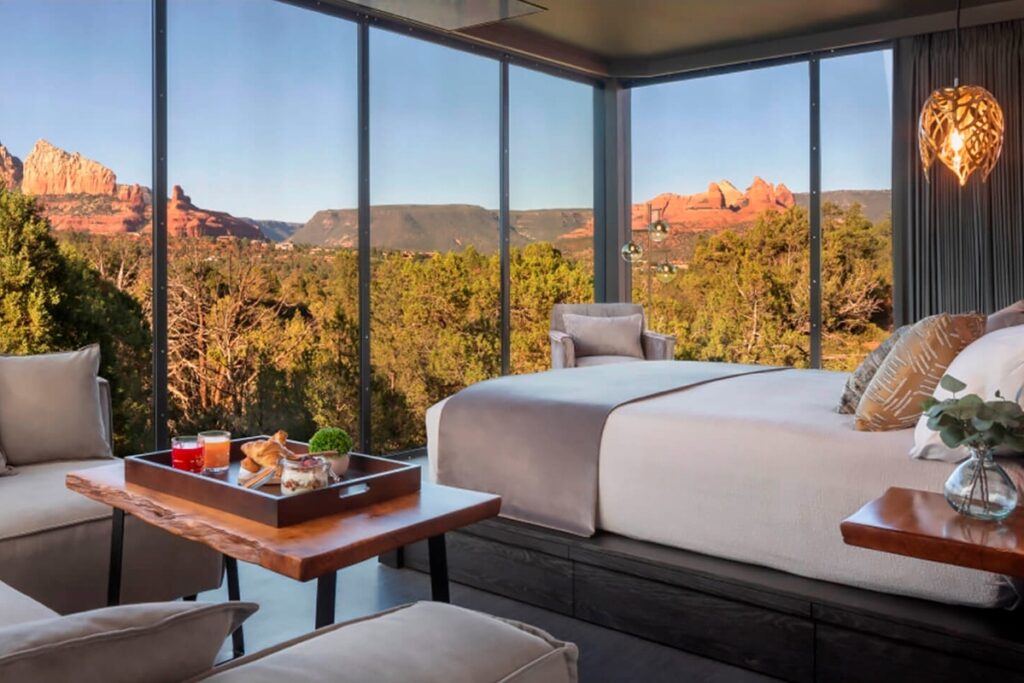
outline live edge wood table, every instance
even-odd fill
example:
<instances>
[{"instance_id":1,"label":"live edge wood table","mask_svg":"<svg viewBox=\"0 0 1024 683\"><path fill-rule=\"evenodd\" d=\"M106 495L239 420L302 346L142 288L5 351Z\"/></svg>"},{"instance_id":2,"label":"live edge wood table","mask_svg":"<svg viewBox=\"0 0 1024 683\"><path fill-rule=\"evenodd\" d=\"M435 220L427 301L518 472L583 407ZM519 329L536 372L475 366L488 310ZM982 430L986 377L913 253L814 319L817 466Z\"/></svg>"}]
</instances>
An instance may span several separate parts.
<instances>
[{"instance_id":1,"label":"live edge wood table","mask_svg":"<svg viewBox=\"0 0 1024 683\"><path fill-rule=\"evenodd\" d=\"M941 494L902 488L890 488L880 497L870 502L840 524L841 532L847 544L896 554L1024 578L1024 510L1018 508L1002 522L975 520L956 513Z\"/></svg>"},{"instance_id":2,"label":"live edge wood table","mask_svg":"<svg viewBox=\"0 0 1024 683\"><path fill-rule=\"evenodd\" d=\"M109 604L119 603L124 517L127 513L175 535L207 545L225 556L230 600L240 600L236 560L247 561L301 582L317 578L316 629L334 622L337 570L425 539L428 541L432 599L447 602L449 595L445 533L498 515L500 496L422 482L420 492L282 528L276 528L183 499L125 482L124 463L117 463L69 473L66 478L67 488L114 508L108 595ZM233 645L237 655L245 650L239 634Z\"/></svg>"}]
</instances>

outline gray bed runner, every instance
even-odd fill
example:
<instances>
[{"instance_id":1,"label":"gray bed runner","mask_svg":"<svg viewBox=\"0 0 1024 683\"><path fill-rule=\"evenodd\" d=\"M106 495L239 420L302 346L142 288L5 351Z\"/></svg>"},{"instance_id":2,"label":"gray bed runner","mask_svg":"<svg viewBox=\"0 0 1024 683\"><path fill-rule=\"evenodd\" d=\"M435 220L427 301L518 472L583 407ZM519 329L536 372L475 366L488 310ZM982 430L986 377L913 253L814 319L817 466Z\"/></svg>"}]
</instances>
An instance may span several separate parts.
<instances>
[{"instance_id":1,"label":"gray bed runner","mask_svg":"<svg viewBox=\"0 0 1024 683\"><path fill-rule=\"evenodd\" d=\"M582 536L594 535L596 522L599 452L605 423L612 410L625 404L735 376L783 369L760 366L705 362L651 361L577 368L498 378L471 385L446 401L440 417L437 450L437 482L502 495L502 516Z\"/></svg>"}]
</instances>

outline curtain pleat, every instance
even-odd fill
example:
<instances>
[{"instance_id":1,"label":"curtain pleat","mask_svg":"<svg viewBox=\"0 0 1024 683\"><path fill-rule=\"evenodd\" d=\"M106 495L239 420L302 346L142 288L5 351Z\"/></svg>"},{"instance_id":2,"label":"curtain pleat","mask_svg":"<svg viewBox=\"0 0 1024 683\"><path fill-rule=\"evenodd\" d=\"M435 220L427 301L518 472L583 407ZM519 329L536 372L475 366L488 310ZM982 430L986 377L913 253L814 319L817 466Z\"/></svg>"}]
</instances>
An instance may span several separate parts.
<instances>
[{"instance_id":1,"label":"curtain pleat","mask_svg":"<svg viewBox=\"0 0 1024 683\"><path fill-rule=\"evenodd\" d=\"M961 190L954 175L938 161L931 169L929 183L925 178L919 159L917 132L920 108L935 88L951 86L955 75L955 35L950 31L899 40L894 49L893 220L895 315L900 324L941 312L993 311L1024 297L1024 118L1024 22L1015 21L967 29L961 32L960 84L985 86L1003 107L1006 127L1002 156L986 183L976 173Z\"/></svg>"}]
</instances>

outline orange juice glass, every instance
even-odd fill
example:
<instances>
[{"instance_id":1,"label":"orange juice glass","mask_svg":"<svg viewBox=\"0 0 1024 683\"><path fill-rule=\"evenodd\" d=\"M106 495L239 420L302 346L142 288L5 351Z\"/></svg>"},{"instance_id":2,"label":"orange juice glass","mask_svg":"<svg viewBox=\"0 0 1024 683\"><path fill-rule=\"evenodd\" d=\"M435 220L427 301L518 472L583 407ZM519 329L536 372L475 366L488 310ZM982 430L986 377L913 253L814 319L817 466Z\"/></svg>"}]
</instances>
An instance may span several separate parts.
<instances>
[{"instance_id":1,"label":"orange juice glass","mask_svg":"<svg viewBox=\"0 0 1024 683\"><path fill-rule=\"evenodd\" d=\"M231 433L227 431L214 430L199 433L199 440L203 448L204 466L204 471L214 473L222 473L228 470L230 463Z\"/></svg>"}]
</instances>

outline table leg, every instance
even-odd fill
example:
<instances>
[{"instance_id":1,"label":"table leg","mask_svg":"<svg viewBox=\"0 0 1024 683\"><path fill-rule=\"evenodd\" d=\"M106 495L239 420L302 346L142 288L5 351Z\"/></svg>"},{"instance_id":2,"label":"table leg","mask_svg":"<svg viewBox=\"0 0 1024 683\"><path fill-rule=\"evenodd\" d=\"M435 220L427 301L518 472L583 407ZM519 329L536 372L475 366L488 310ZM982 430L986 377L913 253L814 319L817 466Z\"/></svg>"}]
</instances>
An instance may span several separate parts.
<instances>
[{"instance_id":1,"label":"table leg","mask_svg":"<svg viewBox=\"0 0 1024 683\"><path fill-rule=\"evenodd\" d=\"M228 598L231 601L240 601L240 586L237 559L225 555L224 559L225 571L227 580ZM243 627L239 626L232 634L233 656L238 657L245 655L244 635Z\"/></svg>"},{"instance_id":2,"label":"table leg","mask_svg":"<svg viewBox=\"0 0 1024 683\"><path fill-rule=\"evenodd\" d=\"M120 603L122 567L123 561L123 547L125 511L114 507L112 515L112 528L108 574L107 601L108 606L115 606Z\"/></svg>"},{"instance_id":3,"label":"table leg","mask_svg":"<svg viewBox=\"0 0 1024 683\"><path fill-rule=\"evenodd\" d=\"M428 539L428 549L432 600L446 603L450 602L448 572L446 547L444 533Z\"/></svg>"},{"instance_id":4,"label":"table leg","mask_svg":"<svg viewBox=\"0 0 1024 683\"><path fill-rule=\"evenodd\" d=\"M331 572L317 578L317 587L315 621L315 628L318 629L333 624L335 619L336 601L337 573Z\"/></svg>"}]
</instances>

